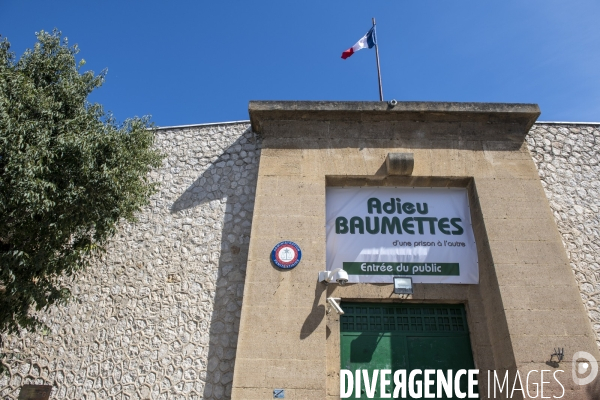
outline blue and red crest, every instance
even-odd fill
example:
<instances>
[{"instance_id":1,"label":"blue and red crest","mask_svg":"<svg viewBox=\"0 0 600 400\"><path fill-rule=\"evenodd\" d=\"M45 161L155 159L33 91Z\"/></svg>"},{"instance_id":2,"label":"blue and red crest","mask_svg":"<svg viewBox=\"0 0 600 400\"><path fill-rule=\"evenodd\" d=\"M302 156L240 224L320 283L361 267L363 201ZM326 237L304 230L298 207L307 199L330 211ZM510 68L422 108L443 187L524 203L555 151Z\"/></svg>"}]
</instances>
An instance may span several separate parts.
<instances>
[{"instance_id":1,"label":"blue and red crest","mask_svg":"<svg viewBox=\"0 0 600 400\"><path fill-rule=\"evenodd\" d=\"M284 269L290 269L296 267L300 261L302 255L301 250L299 246L293 242L289 241L284 241L277 244L273 249L271 254L271 258L274 264L278 267Z\"/></svg>"}]
</instances>

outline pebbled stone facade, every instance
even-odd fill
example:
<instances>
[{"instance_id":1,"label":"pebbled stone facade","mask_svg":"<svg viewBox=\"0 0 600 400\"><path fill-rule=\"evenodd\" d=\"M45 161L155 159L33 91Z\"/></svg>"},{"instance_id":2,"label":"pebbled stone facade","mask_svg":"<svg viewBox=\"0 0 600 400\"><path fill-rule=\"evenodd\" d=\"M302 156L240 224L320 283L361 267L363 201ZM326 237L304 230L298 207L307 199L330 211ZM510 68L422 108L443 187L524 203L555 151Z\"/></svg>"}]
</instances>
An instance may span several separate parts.
<instances>
[{"instance_id":1,"label":"pebbled stone facade","mask_svg":"<svg viewBox=\"0 0 600 400\"><path fill-rule=\"evenodd\" d=\"M528 136L529 149L537 166L539 174L560 232L584 303L596 334L596 341L600 347L600 167L600 124L591 125L569 124L545 124L541 123L533 126Z\"/></svg>"},{"instance_id":2,"label":"pebbled stone facade","mask_svg":"<svg viewBox=\"0 0 600 400\"><path fill-rule=\"evenodd\" d=\"M73 300L65 306L53 307L45 316L50 331L4 337L4 349L9 355L10 374L0 377L0 399L16 399L22 384L30 383L55 385L51 399L226 399L230 397L258 166L260 155L260 141L245 122L158 130L157 145L166 155L163 166L151 176L162 185L160 191L140 215L137 223L123 225L103 256L72 281ZM553 211L600 346L600 241L599 237L600 177L600 125L535 124L528 137L528 144Z\"/></svg>"},{"instance_id":3,"label":"pebbled stone facade","mask_svg":"<svg viewBox=\"0 0 600 400\"><path fill-rule=\"evenodd\" d=\"M77 276L72 284L73 299L65 306L53 307L46 317L50 332L4 337L5 352L9 353L10 374L0 377L0 399L17 399L21 384L54 384L51 399L224 399L230 396L237 341L260 147L259 142L246 123L174 129L159 130L156 143L166 156L162 168L152 173L152 178L161 184L160 193L155 196L134 225L125 224L111 241L107 252L84 273Z\"/></svg>"}]
</instances>

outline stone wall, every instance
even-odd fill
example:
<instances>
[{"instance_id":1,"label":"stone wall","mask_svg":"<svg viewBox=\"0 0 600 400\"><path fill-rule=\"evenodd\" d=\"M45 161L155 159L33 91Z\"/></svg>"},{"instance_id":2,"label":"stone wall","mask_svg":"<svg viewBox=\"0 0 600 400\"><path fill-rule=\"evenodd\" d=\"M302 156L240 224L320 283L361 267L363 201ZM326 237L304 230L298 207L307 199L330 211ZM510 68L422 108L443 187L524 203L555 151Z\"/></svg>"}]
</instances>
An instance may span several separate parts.
<instances>
[{"instance_id":1,"label":"stone wall","mask_svg":"<svg viewBox=\"0 0 600 400\"><path fill-rule=\"evenodd\" d=\"M10 375L0 377L0 399L16 399L21 385L26 383L55 384L51 399L222 399L230 396L238 333L259 155L259 144L247 124L222 124L210 126L158 131L157 145L166 155L162 168L152 174L152 178L161 183L161 189L133 225L125 224L111 241L107 253L85 272L77 276L72 284L73 299L65 306L53 307L47 315L48 332L5 337L5 349L10 355Z\"/></svg>"},{"instance_id":2,"label":"stone wall","mask_svg":"<svg viewBox=\"0 0 600 400\"><path fill-rule=\"evenodd\" d=\"M558 124L542 124L535 124L528 136L529 149L537 166L539 174L560 232L585 305L596 335L597 342L600 346L600 193L600 125Z\"/></svg>"},{"instance_id":3,"label":"stone wall","mask_svg":"<svg viewBox=\"0 0 600 400\"><path fill-rule=\"evenodd\" d=\"M206 126L159 130L156 143L166 156L163 167L151 175L162 188L134 225L125 224L110 244L108 252L84 273L77 276L71 285L74 297L67 306L53 307L45 319L50 331L4 338L5 349L10 355L10 374L0 377L0 399L16 399L21 385L26 383L55 384L52 399L229 399L236 348L260 147L260 143L246 124L219 124ZM552 208L594 329L600 333L600 240L599 236L600 180L600 125L537 124L528 136L529 148L536 164Z\"/></svg>"}]
</instances>

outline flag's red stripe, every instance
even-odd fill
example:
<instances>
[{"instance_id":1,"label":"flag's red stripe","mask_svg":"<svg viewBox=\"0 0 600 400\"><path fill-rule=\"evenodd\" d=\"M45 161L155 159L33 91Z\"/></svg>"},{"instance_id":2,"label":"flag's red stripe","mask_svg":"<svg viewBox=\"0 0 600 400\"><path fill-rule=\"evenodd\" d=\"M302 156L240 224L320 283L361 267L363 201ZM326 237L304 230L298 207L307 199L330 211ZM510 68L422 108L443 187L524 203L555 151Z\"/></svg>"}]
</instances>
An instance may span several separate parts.
<instances>
[{"instance_id":1,"label":"flag's red stripe","mask_svg":"<svg viewBox=\"0 0 600 400\"><path fill-rule=\"evenodd\" d=\"M341 58L344 59L345 59L351 56L354 52L353 48L349 48L349 49L343 52Z\"/></svg>"}]
</instances>

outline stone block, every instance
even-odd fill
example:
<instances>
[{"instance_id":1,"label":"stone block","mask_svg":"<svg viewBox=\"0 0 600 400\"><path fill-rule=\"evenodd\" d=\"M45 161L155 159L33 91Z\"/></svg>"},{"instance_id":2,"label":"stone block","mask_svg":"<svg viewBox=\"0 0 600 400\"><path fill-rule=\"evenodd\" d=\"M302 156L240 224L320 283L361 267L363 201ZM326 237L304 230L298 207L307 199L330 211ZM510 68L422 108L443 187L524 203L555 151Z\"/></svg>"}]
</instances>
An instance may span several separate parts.
<instances>
[{"instance_id":1,"label":"stone block","mask_svg":"<svg viewBox=\"0 0 600 400\"><path fill-rule=\"evenodd\" d=\"M247 281L244 288L244 301L259 307L273 307L278 306L284 309L288 307L295 307L297 303L312 304L318 289L316 280L308 282L296 282L287 275L282 275L283 279L270 285L262 282L257 282Z\"/></svg>"},{"instance_id":2,"label":"stone block","mask_svg":"<svg viewBox=\"0 0 600 400\"><path fill-rule=\"evenodd\" d=\"M255 332L288 332L296 335L295 341L300 337L305 338L312 336L320 337L324 334L325 324L325 296L323 291L316 299L313 303L313 307L291 307L286 312L282 312L277 306L265 307L257 307L250 304L245 310L244 318L248 321L252 323L251 330Z\"/></svg>"},{"instance_id":3,"label":"stone block","mask_svg":"<svg viewBox=\"0 0 600 400\"><path fill-rule=\"evenodd\" d=\"M269 369L268 361L261 359L251 359L243 358L240 354L236 359L236 367L233 382L233 397L237 397L237 388L264 388L264 385Z\"/></svg>"},{"instance_id":4,"label":"stone block","mask_svg":"<svg viewBox=\"0 0 600 400\"><path fill-rule=\"evenodd\" d=\"M521 199L516 199L512 201L498 201L498 199L491 197L480 197L479 200L481 207L485 209L490 218L505 219L549 219L555 224L553 216L548 207L546 202L533 202L529 200Z\"/></svg>"},{"instance_id":5,"label":"stone block","mask_svg":"<svg viewBox=\"0 0 600 400\"><path fill-rule=\"evenodd\" d=\"M491 369L495 369L495 363L493 355L493 347L489 345L485 346L481 345L473 345L473 352L475 364L475 367L480 370L480 372Z\"/></svg>"},{"instance_id":6,"label":"stone block","mask_svg":"<svg viewBox=\"0 0 600 400\"><path fill-rule=\"evenodd\" d=\"M535 287L527 286L500 286L500 290L502 297L504 309L527 310L571 310L575 312L581 312L581 304L580 297L575 287L569 283L565 285L555 284L551 282L546 282L547 286L539 286ZM543 275L540 275L540 280L544 280Z\"/></svg>"},{"instance_id":7,"label":"stone block","mask_svg":"<svg viewBox=\"0 0 600 400\"><path fill-rule=\"evenodd\" d=\"M501 161L495 161L494 164L495 177L502 179L524 179L537 180L538 179L537 170L534 164L529 160L503 160Z\"/></svg>"},{"instance_id":8,"label":"stone block","mask_svg":"<svg viewBox=\"0 0 600 400\"><path fill-rule=\"evenodd\" d=\"M271 176L290 176L294 177L301 176L300 159L287 158L274 156L261 155L261 158L259 170L260 175ZM299 153L298 158L302 158L302 153Z\"/></svg>"},{"instance_id":9,"label":"stone block","mask_svg":"<svg viewBox=\"0 0 600 400\"><path fill-rule=\"evenodd\" d=\"M475 180L478 196L484 199L488 199L492 201L508 200L510 202L517 200L530 201L534 201L534 199L538 201L545 199L542 188L538 181L531 182L527 180L508 178L480 178L476 176ZM482 208L485 219L487 210Z\"/></svg>"},{"instance_id":10,"label":"stone block","mask_svg":"<svg viewBox=\"0 0 600 400\"><path fill-rule=\"evenodd\" d=\"M273 393L272 389L265 388L243 387L238 387L234 386L232 393L231 400L259 400L268 399L273 397Z\"/></svg>"},{"instance_id":11,"label":"stone block","mask_svg":"<svg viewBox=\"0 0 600 400\"><path fill-rule=\"evenodd\" d=\"M519 255L517 252L517 246L516 242L509 240L496 240L492 241L489 241L489 245L494 265L495 264L517 264L520 260Z\"/></svg>"},{"instance_id":12,"label":"stone block","mask_svg":"<svg viewBox=\"0 0 600 400\"><path fill-rule=\"evenodd\" d=\"M516 241L530 241L555 240L558 242L559 236L554 221L549 218L539 219L529 219L507 218L502 219L494 218L485 218L485 225L489 241L504 241L509 240Z\"/></svg>"},{"instance_id":13,"label":"stone block","mask_svg":"<svg viewBox=\"0 0 600 400\"><path fill-rule=\"evenodd\" d=\"M251 334L246 334L242 333L238 342L238 351L246 358L276 360L316 360L325 362L326 358L324 335L324 328L310 335L301 335L301 332L296 332L277 329L279 325L277 318L273 318L270 322L271 327L270 332L252 330Z\"/></svg>"},{"instance_id":14,"label":"stone block","mask_svg":"<svg viewBox=\"0 0 600 400\"><path fill-rule=\"evenodd\" d=\"M278 176L262 175L257 178L257 183L256 192L264 194L264 193L277 192L278 188L278 184L280 179Z\"/></svg>"},{"instance_id":15,"label":"stone block","mask_svg":"<svg viewBox=\"0 0 600 400\"><path fill-rule=\"evenodd\" d=\"M548 264L561 262L566 264L568 262L564 248L559 241L520 241L514 242L517 252L517 261L521 264Z\"/></svg>"},{"instance_id":16,"label":"stone block","mask_svg":"<svg viewBox=\"0 0 600 400\"><path fill-rule=\"evenodd\" d=\"M326 385L326 365L325 360L287 360L270 360L266 363L268 374L266 380L262 383L272 387L286 387L307 390L321 390L325 391Z\"/></svg>"},{"instance_id":17,"label":"stone block","mask_svg":"<svg viewBox=\"0 0 600 400\"><path fill-rule=\"evenodd\" d=\"M561 364L570 364L573 360L573 354L577 351L585 351L590 352L595 356L597 353L597 347L593 339L589 336L576 336L572 335L562 336L554 336L550 335L544 336L524 335L514 336L512 341L516 360L519 365L526 363L534 363L551 365L550 356L554 351L555 348L565 348L565 356ZM557 362L556 355L552 361Z\"/></svg>"},{"instance_id":18,"label":"stone block","mask_svg":"<svg viewBox=\"0 0 600 400\"><path fill-rule=\"evenodd\" d=\"M589 326L585 314L571 310L524 310L506 309L505 313L511 336L511 340L517 340L521 335L544 336L584 336L590 334Z\"/></svg>"},{"instance_id":19,"label":"stone block","mask_svg":"<svg viewBox=\"0 0 600 400\"><path fill-rule=\"evenodd\" d=\"M268 121L265 121L264 130L275 133L274 138L269 138L270 141L277 137L294 138L304 138L308 137L325 139L331 136L329 133L330 127L330 123L327 121L317 121L289 120L283 121L272 120Z\"/></svg>"},{"instance_id":20,"label":"stone block","mask_svg":"<svg viewBox=\"0 0 600 400\"><path fill-rule=\"evenodd\" d=\"M498 281L502 285L514 285L530 287L541 286L550 291L549 288L556 287L562 292L564 286L573 287L573 281L572 272L568 265L564 264L495 264L495 271Z\"/></svg>"}]
</instances>

